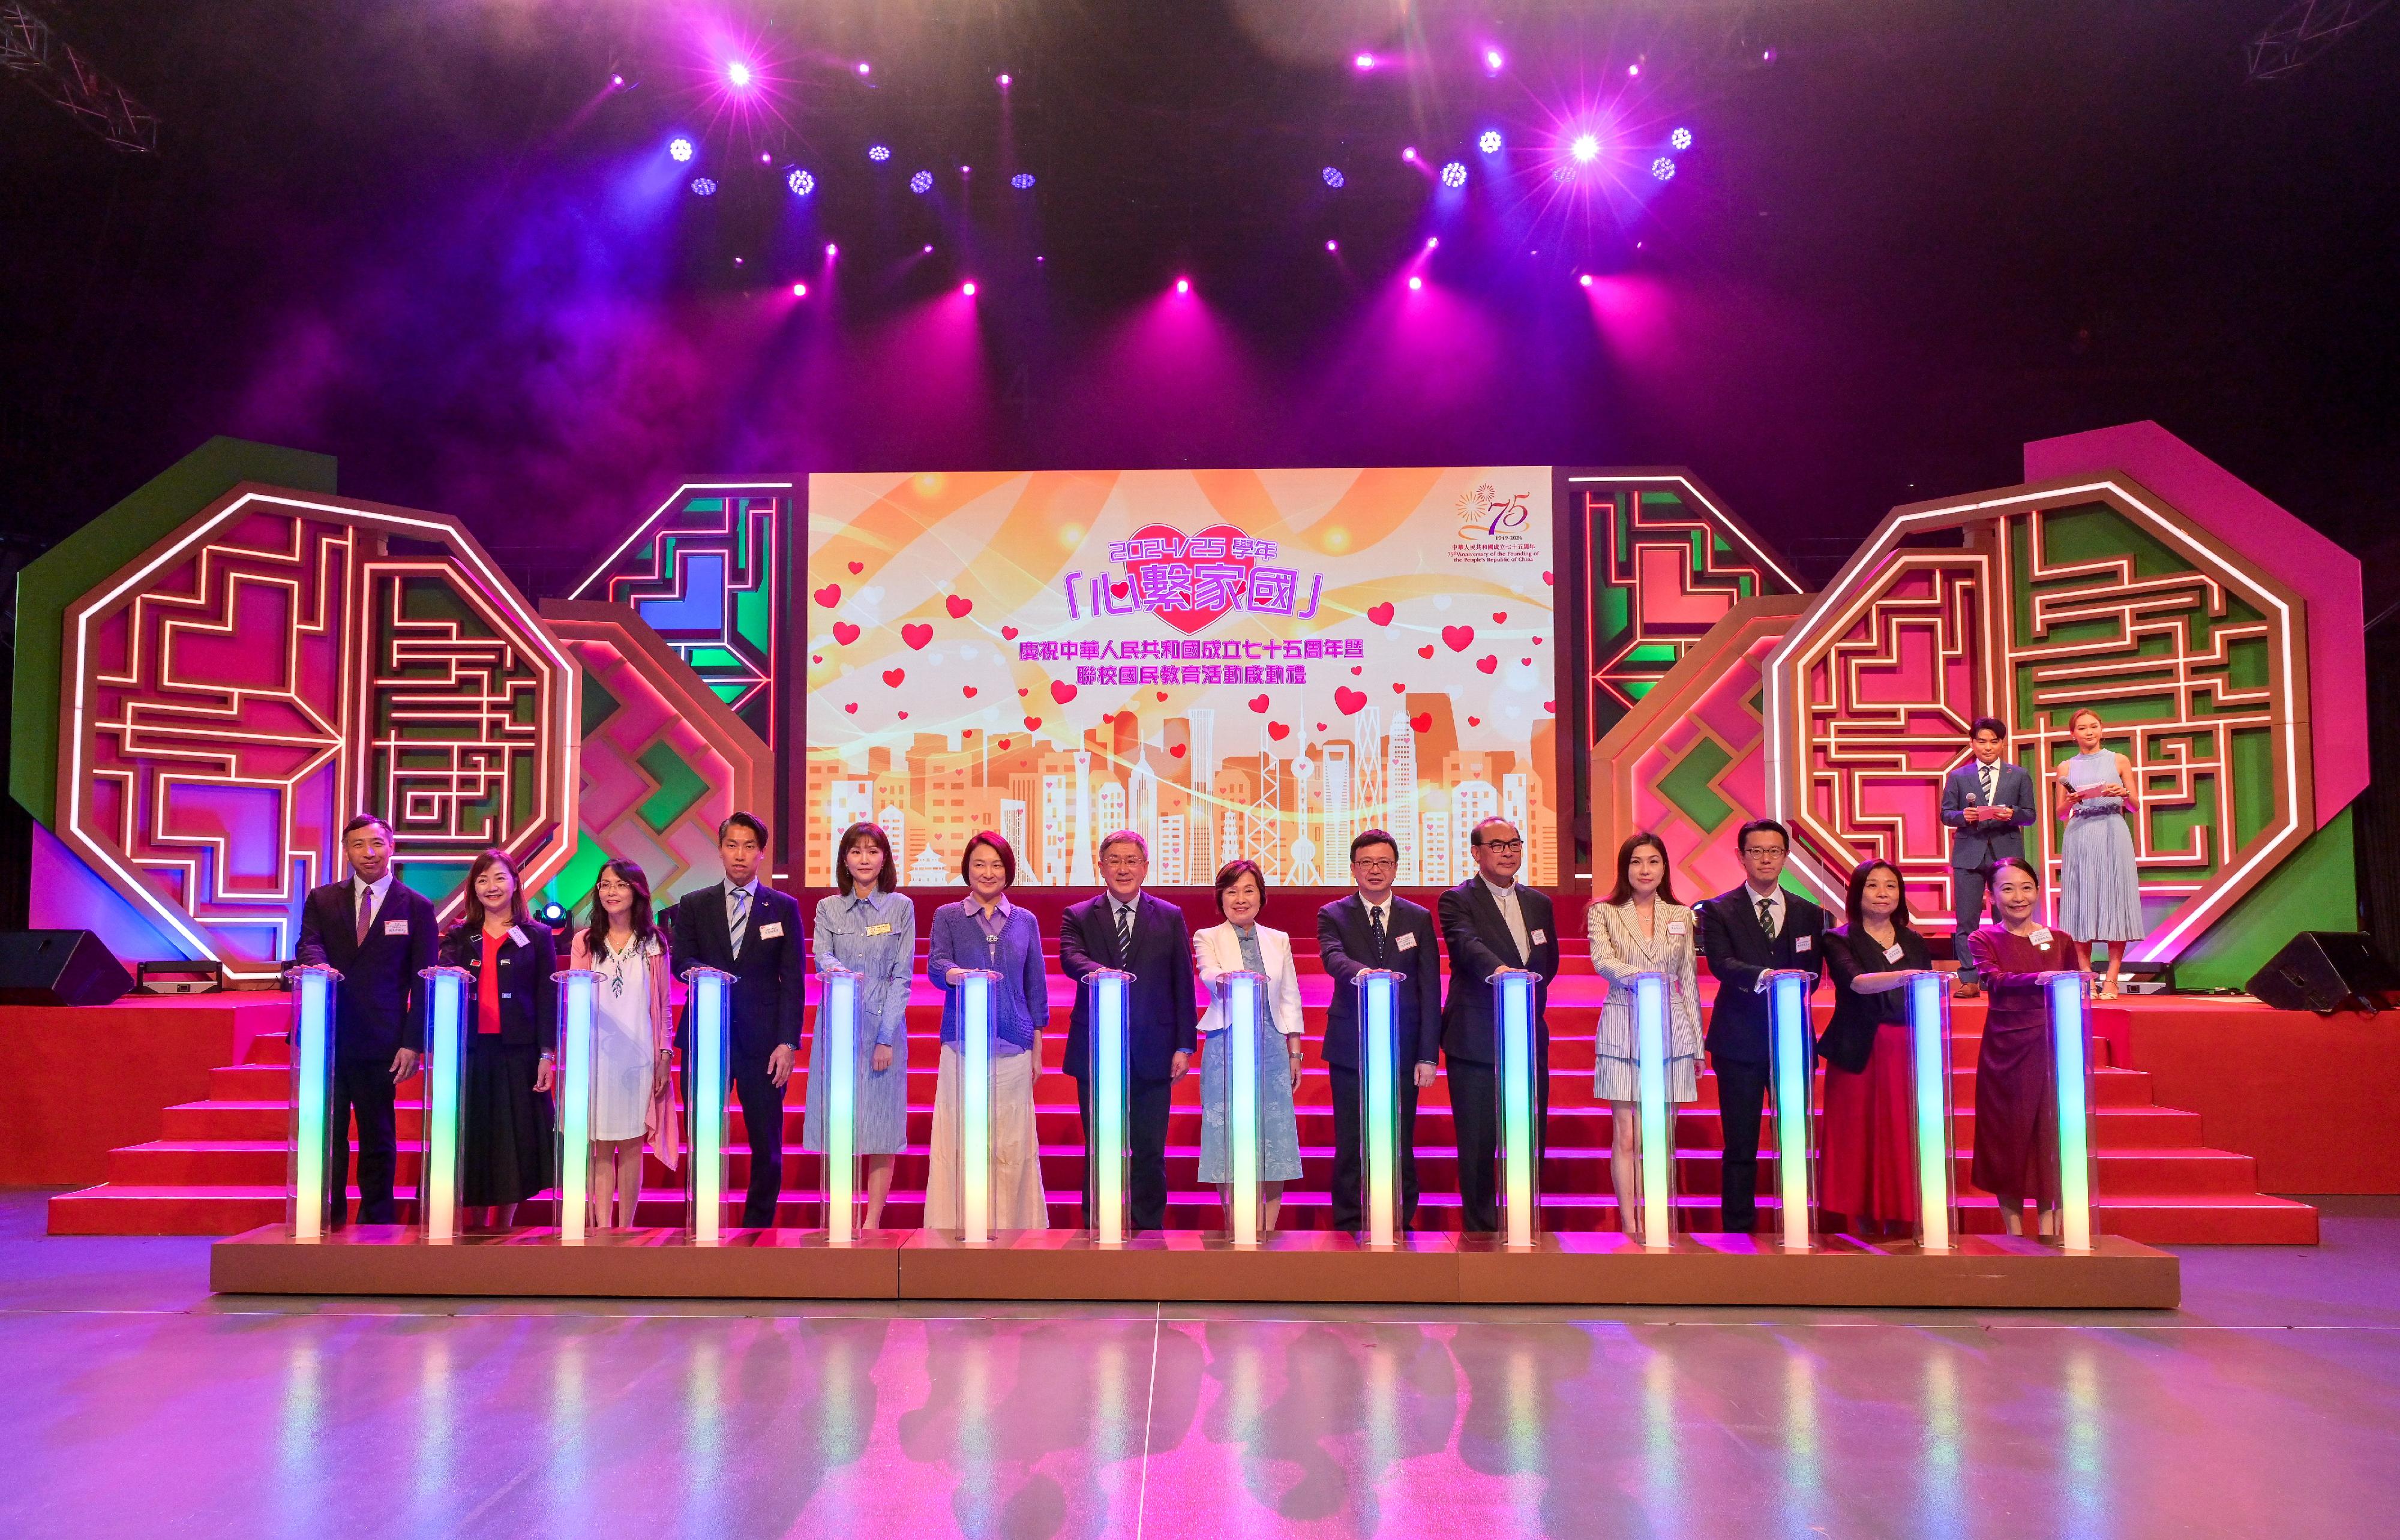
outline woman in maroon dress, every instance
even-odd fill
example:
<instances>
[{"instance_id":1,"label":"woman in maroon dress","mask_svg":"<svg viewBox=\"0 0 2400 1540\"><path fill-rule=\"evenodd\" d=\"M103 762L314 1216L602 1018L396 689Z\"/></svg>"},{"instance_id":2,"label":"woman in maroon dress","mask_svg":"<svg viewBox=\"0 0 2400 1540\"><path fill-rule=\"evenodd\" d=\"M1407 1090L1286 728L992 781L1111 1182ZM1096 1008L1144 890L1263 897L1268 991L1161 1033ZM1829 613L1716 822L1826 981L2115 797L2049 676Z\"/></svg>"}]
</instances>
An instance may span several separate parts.
<instances>
[{"instance_id":1,"label":"woman in maroon dress","mask_svg":"<svg viewBox=\"0 0 2400 1540\"><path fill-rule=\"evenodd\" d=\"M1996 1196L2007 1233L2024 1234L2023 1204L2029 1194L2038 1206L2039 1234L2054 1233L2060 1189L2054 1051L2041 974L2084 968L2084 958L2073 937L2041 923L2036 914L2040 890L2033 868L2020 857L2001 859L1994 874L1994 897L2002 923L1980 927L1970 938L1970 950L1990 1000L1977 1060L1972 1182Z\"/></svg>"},{"instance_id":2,"label":"woman in maroon dress","mask_svg":"<svg viewBox=\"0 0 2400 1540\"><path fill-rule=\"evenodd\" d=\"M1911 973L1932 968L1930 946L1911 925L1899 871L1888 862L1874 859L1856 867L1848 885L1847 925L1826 937L1826 960L1835 985L1835 1010L1818 1048L1826 1062L1820 1137L1820 1206L1827 1230L1845 1220L1849 1233L1861 1235L1912 1233L1918 1212L1913 1130L1913 1076L1905 985Z\"/></svg>"}]
</instances>

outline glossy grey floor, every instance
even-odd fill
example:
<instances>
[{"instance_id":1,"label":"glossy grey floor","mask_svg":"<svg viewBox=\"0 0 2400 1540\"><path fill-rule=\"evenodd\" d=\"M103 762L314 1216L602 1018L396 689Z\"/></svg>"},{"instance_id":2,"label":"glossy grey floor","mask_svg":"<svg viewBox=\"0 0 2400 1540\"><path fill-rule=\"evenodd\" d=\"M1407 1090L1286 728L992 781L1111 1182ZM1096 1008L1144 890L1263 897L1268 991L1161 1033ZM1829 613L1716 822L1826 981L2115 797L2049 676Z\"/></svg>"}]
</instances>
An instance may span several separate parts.
<instances>
[{"instance_id":1,"label":"glossy grey floor","mask_svg":"<svg viewBox=\"0 0 2400 1540\"><path fill-rule=\"evenodd\" d=\"M2359 1199L2328 1214L2322 1248L2187 1248L2184 1311L2139 1315L1694 1310L1069 1308L265 1301L207 1295L204 1240L46 1237L40 1193L0 1194L0 1535L2391 1535L2400 1497L2400 1205Z\"/></svg>"}]
</instances>

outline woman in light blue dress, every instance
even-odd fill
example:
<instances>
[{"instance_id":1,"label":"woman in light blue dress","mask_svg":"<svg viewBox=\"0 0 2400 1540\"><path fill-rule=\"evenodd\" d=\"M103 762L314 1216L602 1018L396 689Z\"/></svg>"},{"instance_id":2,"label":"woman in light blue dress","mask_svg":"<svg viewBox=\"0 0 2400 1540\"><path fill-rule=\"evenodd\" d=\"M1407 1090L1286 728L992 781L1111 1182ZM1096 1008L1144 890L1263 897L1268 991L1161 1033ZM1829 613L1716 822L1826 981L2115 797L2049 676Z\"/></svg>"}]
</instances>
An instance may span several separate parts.
<instances>
[{"instance_id":1,"label":"woman in light blue dress","mask_svg":"<svg viewBox=\"0 0 2400 1540\"><path fill-rule=\"evenodd\" d=\"M1232 1010L1222 977L1241 970L1263 974L1267 979L1255 1021L1261 1230L1272 1231L1278 1220L1283 1183L1302 1176L1293 1098L1302 1068L1303 1017L1291 946L1287 934L1257 923L1263 907L1265 878L1255 863L1240 859L1226 865L1216 877L1216 899L1226 923L1200 931L1193 937L1197 972L1211 1002L1197 1029L1204 1044L1201 1070L1204 1116L1198 1179L1219 1184L1230 1232L1232 1212L1228 1119Z\"/></svg>"},{"instance_id":2,"label":"woman in light blue dress","mask_svg":"<svg viewBox=\"0 0 2400 1540\"><path fill-rule=\"evenodd\" d=\"M906 1015L914 966L915 910L911 899L895 892L897 873L887 836L879 825L859 822L842 834L836 868L839 891L819 902L813 927L814 956L820 972L836 963L863 975L856 991L854 1095L853 1149L867 1160L865 1228L878 1229L893 1174L894 1155L905 1147L907 1114ZM821 1153L825 1147L824 1076L839 1069L825 1063L825 1018L821 996L816 1029L811 1034L801 1148Z\"/></svg>"},{"instance_id":3,"label":"woman in light blue dress","mask_svg":"<svg viewBox=\"0 0 2400 1540\"><path fill-rule=\"evenodd\" d=\"M2102 747L2105 727L2097 713L2086 707L2074 713L2069 725L2079 752L2057 767L2056 811L2064 823L2059 920L2061 927L2088 949L2094 941L2107 942L2107 969L2098 998L2116 999L2124 951L2146 934L2131 820L2138 816L2138 779L2125 755Z\"/></svg>"}]
</instances>

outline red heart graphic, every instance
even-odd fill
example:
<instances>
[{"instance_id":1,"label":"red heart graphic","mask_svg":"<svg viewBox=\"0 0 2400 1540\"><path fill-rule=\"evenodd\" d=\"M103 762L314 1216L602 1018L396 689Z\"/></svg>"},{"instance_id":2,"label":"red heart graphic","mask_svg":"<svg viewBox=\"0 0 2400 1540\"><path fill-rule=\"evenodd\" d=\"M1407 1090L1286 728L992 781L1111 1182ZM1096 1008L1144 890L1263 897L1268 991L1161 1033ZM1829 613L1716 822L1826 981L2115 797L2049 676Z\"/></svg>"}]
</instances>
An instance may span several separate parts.
<instances>
[{"instance_id":1,"label":"red heart graphic","mask_svg":"<svg viewBox=\"0 0 2400 1540\"><path fill-rule=\"evenodd\" d=\"M864 563L857 561L852 561L847 564L849 571L853 575L863 574L864 569Z\"/></svg>"},{"instance_id":2,"label":"red heart graphic","mask_svg":"<svg viewBox=\"0 0 2400 1540\"><path fill-rule=\"evenodd\" d=\"M1420 734L1429 731L1433 719L1432 714L1428 712L1419 714L1411 718L1412 729Z\"/></svg>"},{"instance_id":3,"label":"red heart graphic","mask_svg":"<svg viewBox=\"0 0 2400 1540\"><path fill-rule=\"evenodd\" d=\"M898 718L902 720L907 719L909 715L907 711L902 710L897 713Z\"/></svg>"},{"instance_id":4,"label":"red heart graphic","mask_svg":"<svg viewBox=\"0 0 2400 1540\"><path fill-rule=\"evenodd\" d=\"M1395 606L1390 601L1371 606L1367 612L1367 618L1376 626L1389 626L1395 616Z\"/></svg>"},{"instance_id":5,"label":"red heart graphic","mask_svg":"<svg viewBox=\"0 0 2400 1540\"><path fill-rule=\"evenodd\" d=\"M1525 666L1531 666L1532 661L1530 657L1520 658L1520 665Z\"/></svg>"},{"instance_id":6,"label":"red heart graphic","mask_svg":"<svg viewBox=\"0 0 2400 1540\"><path fill-rule=\"evenodd\" d=\"M975 697L978 692L978 687L971 686L962 687L962 694L965 698L972 699Z\"/></svg>"},{"instance_id":7,"label":"red heart graphic","mask_svg":"<svg viewBox=\"0 0 2400 1540\"><path fill-rule=\"evenodd\" d=\"M1026 697L1029 693L1027 688L1021 688L1017 689L1017 694L1022 698Z\"/></svg>"},{"instance_id":8,"label":"red heart graphic","mask_svg":"<svg viewBox=\"0 0 2400 1540\"><path fill-rule=\"evenodd\" d=\"M1338 710L1344 715L1354 715L1367 704L1369 698L1364 692L1345 687L1336 687L1336 702Z\"/></svg>"},{"instance_id":9,"label":"red heart graphic","mask_svg":"<svg viewBox=\"0 0 2400 1540\"><path fill-rule=\"evenodd\" d=\"M1029 732L1036 730L1041 727L1043 719L1035 716L1028 716L1023 719L1026 729Z\"/></svg>"},{"instance_id":10,"label":"red heart graphic","mask_svg":"<svg viewBox=\"0 0 2400 1540\"><path fill-rule=\"evenodd\" d=\"M905 669L897 667L882 671L881 677L886 686L897 688L905 679Z\"/></svg>"},{"instance_id":11,"label":"red heart graphic","mask_svg":"<svg viewBox=\"0 0 2400 1540\"><path fill-rule=\"evenodd\" d=\"M838 621L832 626L832 633L838 644L845 647L855 641L862 634L859 627L846 621Z\"/></svg>"},{"instance_id":12,"label":"red heart graphic","mask_svg":"<svg viewBox=\"0 0 2400 1540\"><path fill-rule=\"evenodd\" d=\"M1316 724L1316 730L1321 733L1327 729L1327 724L1321 721Z\"/></svg>"},{"instance_id":13,"label":"red heart graphic","mask_svg":"<svg viewBox=\"0 0 2400 1540\"><path fill-rule=\"evenodd\" d=\"M1467 722L1470 727L1480 726L1480 720L1479 716L1469 715L1467 718Z\"/></svg>"},{"instance_id":14,"label":"red heart graphic","mask_svg":"<svg viewBox=\"0 0 2400 1540\"><path fill-rule=\"evenodd\" d=\"M822 664L824 660L822 655L811 655L811 662L814 664Z\"/></svg>"},{"instance_id":15,"label":"red heart graphic","mask_svg":"<svg viewBox=\"0 0 2400 1540\"><path fill-rule=\"evenodd\" d=\"M1157 700L1162 702L1167 700L1167 692L1162 690L1154 692Z\"/></svg>"},{"instance_id":16,"label":"red heart graphic","mask_svg":"<svg viewBox=\"0 0 2400 1540\"><path fill-rule=\"evenodd\" d=\"M1064 704L1072 701L1077 693L1077 686L1066 682L1054 680L1049 684L1049 693L1056 703Z\"/></svg>"},{"instance_id":17,"label":"red heart graphic","mask_svg":"<svg viewBox=\"0 0 2400 1540\"><path fill-rule=\"evenodd\" d=\"M1363 675L1363 666L1354 665L1350 670L1354 676Z\"/></svg>"},{"instance_id":18,"label":"red heart graphic","mask_svg":"<svg viewBox=\"0 0 2400 1540\"><path fill-rule=\"evenodd\" d=\"M1407 688L1404 683L1395 681L1391 687L1395 693L1405 693Z\"/></svg>"},{"instance_id":19,"label":"red heart graphic","mask_svg":"<svg viewBox=\"0 0 2400 1540\"><path fill-rule=\"evenodd\" d=\"M1270 722L1267 727L1270 738L1275 741L1280 741L1289 735L1289 729L1287 725L1279 722Z\"/></svg>"},{"instance_id":20,"label":"red heart graphic","mask_svg":"<svg viewBox=\"0 0 2400 1540\"><path fill-rule=\"evenodd\" d=\"M1547 701L1543 702L1543 710L1547 713L1555 715L1555 701Z\"/></svg>"},{"instance_id":21,"label":"red heart graphic","mask_svg":"<svg viewBox=\"0 0 2400 1540\"><path fill-rule=\"evenodd\" d=\"M1269 695L1263 693L1251 699L1246 703L1255 713L1263 714L1268 710L1270 702Z\"/></svg>"},{"instance_id":22,"label":"red heart graphic","mask_svg":"<svg viewBox=\"0 0 2400 1540\"><path fill-rule=\"evenodd\" d=\"M854 715L858 711L858 706L856 702L850 702L845 704L844 709L846 713Z\"/></svg>"},{"instance_id":23,"label":"red heart graphic","mask_svg":"<svg viewBox=\"0 0 2400 1540\"><path fill-rule=\"evenodd\" d=\"M1496 625L1506 624L1507 620L1507 611L1494 611L1493 615L1493 622Z\"/></svg>"},{"instance_id":24,"label":"red heart graphic","mask_svg":"<svg viewBox=\"0 0 2400 1540\"><path fill-rule=\"evenodd\" d=\"M1541 575L1543 580L1546 585L1549 585L1553 583L1552 572L1545 570Z\"/></svg>"},{"instance_id":25,"label":"red heart graphic","mask_svg":"<svg viewBox=\"0 0 2400 1540\"><path fill-rule=\"evenodd\" d=\"M1417 648L1417 653L1420 658L1430 661L1434 656L1436 650L1433 645L1426 644Z\"/></svg>"},{"instance_id":26,"label":"red heart graphic","mask_svg":"<svg viewBox=\"0 0 2400 1540\"><path fill-rule=\"evenodd\" d=\"M841 597L841 589L838 583L829 583L812 592L812 596L819 605L830 608L837 606Z\"/></svg>"},{"instance_id":27,"label":"red heart graphic","mask_svg":"<svg viewBox=\"0 0 2400 1540\"><path fill-rule=\"evenodd\" d=\"M1543 644L1543 637L1536 635L1532 638L1532 644L1537 646Z\"/></svg>"},{"instance_id":28,"label":"red heart graphic","mask_svg":"<svg viewBox=\"0 0 2400 1540\"><path fill-rule=\"evenodd\" d=\"M1487 655L1477 661L1475 665L1479 671L1490 675L1495 673L1498 663L1496 656Z\"/></svg>"},{"instance_id":29,"label":"red heart graphic","mask_svg":"<svg viewBox=\"0 0 2400 1540\"><path fill-rule=\"evenodd\" d=\"M973 736L976 729L971 727L961 729L961 737L966 737Z\"/></svg>"},{"instance_id":30,"label":"red heart graphic","mask_svg":"<svg viewBox=\"0 0 2400 1540\"><path fill-rule=\"evenodd\" d=\"M1020 634L1018 628L1012 626L1005 625L1001 628L1001 633L1004 639L1015 640Z\"/></svg>"},{"instance_id":31,"label":"red heart graphic","mask_svg":"<svg viewBox=\"0 0 2400 1540\"><path fill-rule=\"evenodd\" d=\"M1102 725L1112 725L1116 718L1116 713L1104 713L1100 718Z\"/></svg>"},{"instance_id":32,"label":"red heart graphic","mask_svg":"<svg viewBox=\"0 0 2400 1540\"><path fill-rule=\"evenodd\" d=\"M1163 593L1169 602L1152 608L1152 615L1185 634L1194 634L1226 614L1246 593L1257 560L1253 557L1194 557L1188 549L1193 541L1206 539L1246 540L1246 531L1228 524L1214 524L1187 538L1178 527L1156 522L1134 530L1131 542L1157 541L1164 555L1126 562L1130 580L1141 583L1146 594ZM1111 584L1111 593L1121 597L1129 591L1125 584ZM1144 579L1152 568L1160 569L1156 579Z\"/></svg>"},{"instance_id":33,"label":"red heart graphic","mask_svg":"<svg viewBox=\"0 0 2400 1540\"><path fill-rule=\"evenodd\" d=\"M911 649L921 650L932 640L934 633L930 624L917 623L907 623L902 627L902 639Z\"/></svg>"},{"instance_id":34,"label":"red heart graphic","mask_svg":"<svg viewBox=\"0 0 2400 1540\"><path fill-rule=\"evenodd\" d=\"M971 612L974 606L972 601L961 595L953 594L946 597L946 606L951 619L962 619Z\"/></svg>"},{"instance_id":35,"label":"red heart graphic","mask_svg":"<svg viewBox=\"0 0 2400 1540\"><path fill-rule=\"evenodd\" d=\"M1454 652L1462 652L1472 644L1475 634L1472 626L1444 626L1441 635L1443 643Z\"/></svg>"},{"instance_id":36,"label":"red heart graphic","mask_svg":"<svg viewBox=\"0 0 2400 1540\"><path fill-rule=\"evenodd\" d=\"M1120 598L1125 597L1130 591L1127 584L1120 582L1111 584L1111 593L1112 596Z\"/></svg>"},{"instance_id":37,"label":"red heart graphic","mask_svg":"<svg viewBox=\"0 0 2400 1540\"><path fill-rule=\"evenodd\" d=\"M1011 746L1012 739L1005 737L997 740L997 748L1003 751L1007 750Z\"/></svg>"},{"instance_id":38,"label":"red heart graphic","mask_svg":"<svg viewBox=\"0 0 2400 1540\"><path fill-rule=\"evenodd\" d=\"M1170 746L1168 751L1171 756L1177 758L1184 757L1187 752L1187 746L1182 743L1177 743Z\"/></svg>"}]
</instances>

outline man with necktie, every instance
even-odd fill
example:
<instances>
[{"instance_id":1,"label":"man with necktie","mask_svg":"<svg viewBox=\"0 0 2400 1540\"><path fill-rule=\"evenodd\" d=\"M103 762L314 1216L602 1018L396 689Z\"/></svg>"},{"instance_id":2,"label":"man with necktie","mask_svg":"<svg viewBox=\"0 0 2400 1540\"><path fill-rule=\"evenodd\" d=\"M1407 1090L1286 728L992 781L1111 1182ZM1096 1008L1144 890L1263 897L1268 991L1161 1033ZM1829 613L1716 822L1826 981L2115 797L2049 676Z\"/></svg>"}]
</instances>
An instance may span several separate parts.
<instances>
[{"instance_id":1,"label":"man with necktie","mask_svg":"<svg viewBox=\"0 0 2400 1540\"><path fill-rule=\"evenodd\" d=\"M1104 893L1065 910L1060 932L1061 969L1078 985L1065 1053L1067 1072L1075 1079L1085 1152L1082 1223L1090 1229L1098 1168L1093 1152L1096 1124L1089 1063L1093 993L1082 981L1102 968L1134 974L1126 992L1128 1106L1124 1123L1130 1159L1130 1227L1152 1231L1165 1226L1167 1192L1165 1155L1172 1084L1184 1074L1198 1043L1194 953L1185 917L1179 907L1142 892L1150 865L1146 839L1131 830L1106 835L1098 852Z\"/></svg>"},{"instance_id":2,"label":"man with necktie","mask_svg":"<svg viewBox=\"0 0 2400 1540\"><path fill-rule=\"evenodd\" d=\"M425 1041L421 971L433 965L439 938L433 906L424 896L398 882L392 867L392 832L381 818L370 813L352 818L344 829L343 849L351 870L348 879L313 888L304 902L296 959L302 965L332 966L341 976L334 994L334 1056L327 1117L329 1224L339 1229L347 1219L350 1122L356 1114L359 1223L395 1223L396 1086L416 1072Z\"/></svg>"},{"instance_id":3,"label":"man with necktie","mask_svg":"<svg viewBox=\"0 0 2400 1540\"><path fill-rule=\"evenodd\" d=\"M1811 993L1822 967L1823 909L1780 885L1790 845L1787 828L1772 819L1757 819L1741 825L1737 841L1746 877L1743 885L1697 906L1700 946L1717 987L1705 1044L1718 1086L1723 1152L1721 1222L1725 1232L1747 1233L1755 1231L1756 1157L1770 1068L1770 1002L1764 975L1770 970L1806 970Z\"/></svg>"},{"instance_id":4,"label":"man with necktie","mask_svg":"<svg viewBox=\"0 0 2400 1540\"><path fill-rule=\"evenodd\" d=\"M1495 1171L1499 1114L1493 976L1507 969L1534 974L1533 1083L1535 1100L1535 1160L1546 1146L1548 1036L1545 1014L1548 987L1560 971L1559 949L1550 899L1515 881L1524 853L1521 833L1508 821L1495 817L1483 820L1469 835L1478 875L1443 893L1439 900L1440 926L1450 957L1451 986L1443 1010L1441 1043L1446 1056L1457 1153L1463 1231L1471 1233L1495 1232L1499 1227Z\"/></svg>"},{"instance_id":5,"label":"man with necktie","mask_svg":"<svg viewBox=\"0 0 2400 1540\"><path fill-rule=\"evenodd\" d=\"M1321 1053L1331 1081L1335 1154L1330 1184L1332 1229L1355 1233L1364 1228L1360 1192L1362 1152L1361 1071L1364 1056L1356 976L1371 969L1401 974L1393 987L1393 1029L1398 1046L1395 1067L1399 1105L1398 1136L1401 1191L1400 1229L1411 1228L1420 1190L1412 1146L1419 1092L1432 1084L1441 1041L1439 956L1431 912L1395 893L1398 849L1392 834L1370 828L1351 841L1350 858L1357 893L1321 906L1317 919L1320 961L1334 982Z\"/></svg>"},{"instance_id":6,"label":"man with necktie","mask_svg":"<svg viewBox=\"0 0 2400 1540\"><path fill-rule=\"evenodd\" d=\"M2002 859L2025 856L2023 830L2039 817L2032 777L2023 767L2000 760L2008 736L2006 725L1995 716L1977 717L1970 731L1971 758L1944 776L1940 812L1942 822L1953 830L1951 859L1954 907L1954 951L1958 965L1957 994L1968 997L1979 993L1979 982L1968 938L1983 922L1992 876Z\"/></svg>"},{"instance_id":7,"label":"man with necktie","mask_svg":"<svg viewBox=\"0 0 2400 1540\"><path fill-rule=\"evenodd\" d=\"M743 1224L753 1229L773 1226L782 1182L784 1102L801 1021L807 964L798 900L760 880L770 841L768 826L751 813L736 811L719 825L718 848L724 881L686 893L666 914L676 969L704 966L733 975L729 989L729 1065L744 1122L750 1162ZM687 1078L687 1095L724 1097L724 1087L693 1087ZM688 1010L684 1037L687 1077L690 1061Z\"/></svg>"}]
</instances>

